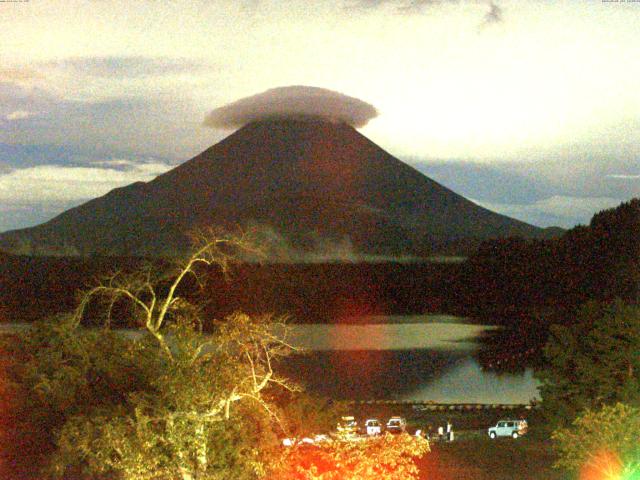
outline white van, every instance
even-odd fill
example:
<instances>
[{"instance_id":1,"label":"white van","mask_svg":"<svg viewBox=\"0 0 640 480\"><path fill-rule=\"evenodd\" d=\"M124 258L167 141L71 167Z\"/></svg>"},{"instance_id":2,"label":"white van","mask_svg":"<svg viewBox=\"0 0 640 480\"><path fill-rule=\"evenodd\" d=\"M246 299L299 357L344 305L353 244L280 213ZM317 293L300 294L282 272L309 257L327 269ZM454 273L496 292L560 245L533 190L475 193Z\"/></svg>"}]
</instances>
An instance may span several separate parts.
<instances>
[{"instance_id":1,"label":"white van","mask_svg":"<svg viewBox=\"0 0 640 480\"><path fill-rule=\"evenodd\" d=\"M376 435L380 435L382 432L382 426L379 420L375 419L367 419L364 425L365 427L366 434L370 436Z\"/></svg>"},{"instance_id":2,"label":"white van","mask_svg":"<svg viewBox=\"0 0 640 480\"><path fill-rule=\"evenodd\" d=\"M488 434L491 439L494 439L498 437L508 437L517 438L527 433L528 425L526 420L500 420L495 426L488 429Z\"/></svg>"}]
</instances>

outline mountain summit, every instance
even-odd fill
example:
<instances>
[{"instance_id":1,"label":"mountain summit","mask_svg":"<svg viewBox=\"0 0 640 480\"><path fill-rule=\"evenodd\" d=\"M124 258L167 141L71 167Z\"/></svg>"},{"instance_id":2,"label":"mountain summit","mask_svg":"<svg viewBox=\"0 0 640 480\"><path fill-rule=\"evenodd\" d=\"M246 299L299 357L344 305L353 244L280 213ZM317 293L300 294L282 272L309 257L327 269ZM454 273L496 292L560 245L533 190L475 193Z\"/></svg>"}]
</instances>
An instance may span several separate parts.
<instances>
[{"instance_id":1,"label":"mountain summit","mask_svg":"<svg viewBox=\"0 0 640 480\"><path fill-rule=\"evenodd\" d=\"M139 182L115 190L67 211L39 226L0 234L0 247L10 251L27 250L31 253L56 253L138 255L173 254L187 249L187 233L197 227L212 225L230 228L257 226L274 244L274 257L300 259L296 255L312 253L336 257L359 255L427 255L435 246L457 241L478 240L515 235L530 237L543 235L543 230L482 208L439 184L389 154L347 124L309 118L263 120L250 123L192 159L146 183Z\"/></svg>"}]
</instances>

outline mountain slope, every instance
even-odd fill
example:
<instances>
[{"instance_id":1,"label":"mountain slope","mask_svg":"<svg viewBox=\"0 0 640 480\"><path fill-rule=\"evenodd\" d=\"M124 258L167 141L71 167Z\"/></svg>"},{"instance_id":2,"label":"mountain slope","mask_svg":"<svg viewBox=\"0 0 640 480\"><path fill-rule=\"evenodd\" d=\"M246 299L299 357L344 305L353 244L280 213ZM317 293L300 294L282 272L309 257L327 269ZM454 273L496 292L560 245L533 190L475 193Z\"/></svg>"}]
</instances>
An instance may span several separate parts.
<instances>
[{"instance_id":1,"label":"mountain slope","mask_svg":"<svg viewBox=\"0 0 640 480\"><path fill-rule=\"evenodd\" d=\"M218 225L225 227L260 225L284 244L297 250L332 249L351 250L367 254L424 254L435 244L466 239L482 239L515 235L530 237L543 236L543 230L479 207L393 157L348 125L316 120L272 120L251 123L190 160L147 183L140 182L118 189L70 210L39 226L0 234L0 247L8 250L31 249L32 253L63 251L85 254L159 254L181 252L187 247L185 233L197 226Z\"/></svg>"}]
</instances>

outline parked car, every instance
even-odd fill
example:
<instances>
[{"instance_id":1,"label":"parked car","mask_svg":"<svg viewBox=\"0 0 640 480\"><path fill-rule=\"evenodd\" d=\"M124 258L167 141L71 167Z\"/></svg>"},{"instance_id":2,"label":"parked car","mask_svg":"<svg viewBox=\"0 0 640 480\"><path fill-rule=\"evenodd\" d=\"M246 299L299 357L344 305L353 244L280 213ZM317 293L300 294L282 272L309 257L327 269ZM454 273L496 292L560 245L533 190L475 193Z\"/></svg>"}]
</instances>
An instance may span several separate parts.
<instances>
[{"instance_id":1,"label":"parked car","mask_svg":"<svg viewBox=\"0 0 640 480\"><path fill-rule=\"evenodd\" d=\"M498 437L508 437L517 438L527 433L528 427L526 420L499 420L495 426L488 429L488 434L490 438L494 439Z\"/></svg>"},{"instance_id":2,"label":"parked car","mask_svg":"<svg viewBox=\"0 0 640 480\"><path fill-rule=\"evenodd\" d=\"M367 420L366 420L364 425L365 427L365 431L366 435L372 436L375 435L380 435L382 432L382 425L380 421L376 419L369 419Z\"/></svg>"},{"instance_id":3,"label":"parked car","mask_svg":"<svg viewBox=\"0 0 640 480\"><path fill-rule=\"evenodd\" d=\"M358 431L358 426L357 422L353 416L343 416L338 423L337 427L337 431L339 435L350 436L356 435Z\"/></svg>"},{"instance_id":4,"label":"parked car","mask_svg":"<svg viewBox=\"0 0 640 480\"><path fill-rule=\"evenodd\" d=\"M402 417L396 416L392 416L388 421L386 425L386 431L393 433L402 433L406 431L406 420Z\"/></svg>"}]
</instances>

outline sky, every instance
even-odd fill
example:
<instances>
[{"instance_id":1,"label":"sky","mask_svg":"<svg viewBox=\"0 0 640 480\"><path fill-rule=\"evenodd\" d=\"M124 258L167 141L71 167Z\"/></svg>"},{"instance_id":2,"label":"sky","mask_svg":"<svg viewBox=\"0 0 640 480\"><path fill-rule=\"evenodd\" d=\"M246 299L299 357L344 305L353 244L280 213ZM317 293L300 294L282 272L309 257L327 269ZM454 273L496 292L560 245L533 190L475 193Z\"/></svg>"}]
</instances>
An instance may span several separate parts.
<instances>
[{"instance_id":1,"label":"sky","mask_svg":"<svg viewBox=\"0 0 640 480\"><path fill-rule=\"evenodd\" d=\"M30 0L0 4L0 231L36 225L73 206L134 181L147 181L194 156L231 133L229 126L204 121L218 108L275 88L301 85L331 90L374 107L378 114L359 130L390 153L480 205L540 226L586 224L594 213L640 195L640 2L513 0L260 0L126 1Z\"/></svg>"}]
</instances>

